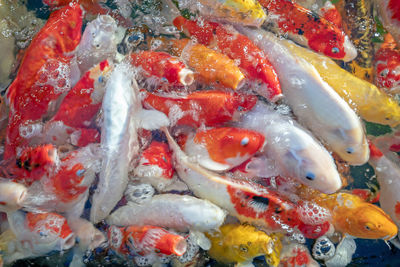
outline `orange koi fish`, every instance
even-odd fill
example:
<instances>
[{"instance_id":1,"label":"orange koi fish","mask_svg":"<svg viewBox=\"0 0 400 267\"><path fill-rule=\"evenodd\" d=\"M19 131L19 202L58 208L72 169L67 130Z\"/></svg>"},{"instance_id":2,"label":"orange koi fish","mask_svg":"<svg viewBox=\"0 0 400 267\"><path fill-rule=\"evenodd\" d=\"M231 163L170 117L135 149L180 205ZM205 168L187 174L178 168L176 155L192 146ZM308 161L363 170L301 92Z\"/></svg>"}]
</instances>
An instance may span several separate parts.
<instances>
[{"instance_id":1,"label":"orange koi fish","mask_svg":"<svg viewBox=\"0 0 400 267\"><path fill-rule=\"evenodd\" d=\"M80 40L81 35L82 19L83 12L78 4L74 3L52 13L44 27L38 33L33 39L25 54L20 66L17 76L13 83L9 87L7 95L10 104L9 123L7 129L7 139L5 147L4 159L8 159L16 154L16 147L26 145L26 140L21 136L20 127L28 125L35 121L39 120L47 114L52 103L63 93L70 89L69 82L68 65L73 56L67 54L74 51Z\"/></svg>"},{"instance_id":2,"label":"orange koi fish","mask_svg":"<svg viewBox=\"0 0 400 267\"><path fill-rule=\"evenodd\" d=\"M55 213L34 213L30 212L26 213L21 211L18 211L8 214L8 218L10 227L16 238L14 251L12 255L7 255L7 261L9 262L21 258L42 256L52 251L60 251L70 249L75 243L75 236L64 217Z\"/></svg>"},{"instance_id":3,"label":"orange koi fish","mask_svg":"<svg viewBox=\"0 0 400 267\"><path fill-rule=\"evenodd\" d=\"M297 0L294 2L302 6L315 12L327 20L335 25L339 28L342 29L342 23L343 25L342 17L335 5L333 5L331 1L328 0L326 1L319 0L317 1L301 0Z\"/></svg>"},{"instance_id":4,"label":"orange koi fish","mask_svg":"<svg viewBox=\"0 0 400 267\"><path fill-rule=\"evenodd\" d=\"M124 255L134 255L138 254L142 256L152 253L181 256L186 252L187 246L185 238L177 234L174 234L160 227L152 226L137 226L119 227L111 226L108 231L108 235L111 245L110 243L112 249Z\"/></svg>"},{"instance_id":5,"label":"orange koi fish","mask_svg":"<svg viewBox=\"0 0 400 267\"><path fill-rule=\"evenodd\" d=\"M132 65L142 68L144 72L143 74L148 77L154 76L160 78L161 81L165 80L172 85L189 85L193 83L194 79L194 75L192 71L186 67L184 63L177 58L172 56L167 53L163 52L149 51L139 51L141 52L131 53L130 58Z\"/></svg>"},{"instance_id":6,"label":"orange koi fish","mask_svg":"<svg viewBox=\"0 0 400 267\"><path fill-rule=\"evenodd\" d=\"M134 171L135 176L144 178L154 186L158 189L162 189L168 184L172 182L174 171L172 160L172 153L166 143L156 141L152 141L148 147L142 152L138 165Z\"/></svg>"},{"instance_id":7,"label":"orange koi fish","mask_svg":"<svg viewBox=\"0 0 400 267\"><path fill-rule=\"evenodd\" d=\"M340 59L347 62L353 60L357 55L357 51L345 33L332 23L328 21L324 18L311 11L296 4L289 0L261 0L260 4L268 10L268 17L269 21L277 28L276 31L286 34L300 44L306 46L315 51L335 59Z\"/></svg>"},{"instance_id":8,"label":"orange koi fish","mask_svg":"<svg viewBox=\"0 0 400 267\"><path fill-rule=\"evenodd\" d=\"M396 48L393 38L388 33L385 37L385 43L381 47L376 53L374 58L375 76L375 83L379 88L383 89L386 93L396 94L400 92L400 49Z\"/></svg>"},{"instance_id":9,"label":"orange koi fish","mask_svg":"<svg viewBox=\"0 0 400 267\"><path fill-rule=\"evenodd\" d=\"M266 138L261 134L255 131L244 129L227 127L225 128L217 128L206 130L197 131L195 135L190 135L184 145L184 151L190 156L195 157L200 165L208 169L216 171L225 171L237 166L252 157L255 153L261 149Z\"/></svg>"},{"instance_id":10,"label":"orange koi fish","mask_svg":"<svg viewBox=\"0 0 400 267\"><path fill-rule=\"evenodd\" d=\"M302 266L313 267L320 266L312 257L308 249L305 245L297 243L290 243L292 244L284 245L281 252L279 267L280 266L285 267L298 267Z\"/></svg>"},{"instance_id":11,"label":"orange koi fish","mask_svg":"<svg viewBox=\"0 0 400 267\"><path fill-rule=\"evenodd\" d=\"M189 42L189 39L182 39L178 40L171 40L170 42L173 48L172 53L183 58L189 67L195 70L200 81L208 85L213 85L220 84L228 88L235 89L240 88L244 81L245 77L233 60L225 55L200 44Z\"/></svg>"},{"instance_id":12,"label":"orange koi fish","mask_svg":"<svg viewBox=\"0 0 400 267\"><path fill-rule=\"evenodd\" d=\"M173 22L175 26L189 36L194 37L200 43L204 45L209 46L215 43L219 50L233 60L240 61L239 66L243 71L248 79L253 80L263 85L256 89L259 94L274 102L283 97L278 77L274 67L269 61L266 56L250 39L231 28L225 27L220 24L204 20L198 21L190 21L181 16L176 18L175 18Z\"/></svg>"},{"instance_id":13,"label":"orange koi fish","mask_svg":"<svg viewBox=\"0 0 400 267\"><path fill-rule=\"evenodd\" d=\"M144 96L143 101L144 106L147 108L155 109L162 112L170 118L171 124L192 126L197 128L201 125L210 126L216 126L232 120L240 113L251 110L257 102L257 97L253 95L242 95L234 93L211 90L209 91L198 91L190 94L184 97L168 97L160 96L143 91Z\"/></svg>"}]
</instances>

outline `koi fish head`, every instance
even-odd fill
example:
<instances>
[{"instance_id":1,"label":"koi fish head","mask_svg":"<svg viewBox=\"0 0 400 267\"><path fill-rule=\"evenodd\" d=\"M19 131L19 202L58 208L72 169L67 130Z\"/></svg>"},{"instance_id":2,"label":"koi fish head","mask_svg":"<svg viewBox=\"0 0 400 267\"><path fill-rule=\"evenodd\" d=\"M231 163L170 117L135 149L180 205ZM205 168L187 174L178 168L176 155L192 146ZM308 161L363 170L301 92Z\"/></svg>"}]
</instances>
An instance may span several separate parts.
<instances>
[{"instance_id":1,"label":"koi fish head","mask_svg":"<svg viewBox=\"0 0 400 267\"><path fill-rule=\"evenodd\" d=\"M172 161L172 153L169 148L169 147L166 143L155 141L153 141L148 148L143 151L139 164L135 171L137 173L142 176L148 177L145 172L152 172L151 176L153 177L155 176L170 179L173 177L174 171Z\"/></svg>"},{"instance_id":2,"label":"koi fish head","mask_svg":"<svg viewBox=\"0 0 400 267\"><path fill-rule=\"evenodd\" d=\"M216 128L197 132L194 138L194 143L205 146L209 157L215 162L229 165L231 168L240 164L244 161L248 159L258 151L261 149L264 143L265 139L263 135L257 132L251 130L236 128Z\"/></svg>"},{"instance_id":3,"label":"koi fish head","mask_svg":"<svg viewBox=\"0 0 400 267\"><path fill-rule=\"evenodd\" d=\"M376 54L374 58L375 64L375 68L376 72L375 79L377 86L384 89L390 93L398 93L400 90L400 51L395 49L387 48L381 48Z\"/></svg>"},{"instance_id":4,"label":"koi fish head","mask_svg":"<svg viewBox=\"0 0 400 267\"><path fill-rule=\"evenodd\" d=\"M389 240L393 238L397 235L398 229L396 225L392 220L383 210L376 206L372 204L364 202L348 216L343 216L342 220L346 220L346 223L342 223L346 228L342 231L359 238L374 239L380 239Z\"/></svg>"}]
</instances>

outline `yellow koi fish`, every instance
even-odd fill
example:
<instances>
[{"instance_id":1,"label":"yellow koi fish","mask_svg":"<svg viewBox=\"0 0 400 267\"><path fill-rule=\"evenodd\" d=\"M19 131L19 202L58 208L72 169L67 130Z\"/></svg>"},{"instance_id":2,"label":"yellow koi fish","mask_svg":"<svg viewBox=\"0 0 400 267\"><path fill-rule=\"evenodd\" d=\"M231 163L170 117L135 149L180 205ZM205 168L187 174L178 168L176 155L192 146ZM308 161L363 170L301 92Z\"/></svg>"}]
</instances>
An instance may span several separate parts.
<instances>
[{"instance_id":1,"label":"yellow koi fish","mask_svg":"<svg viewBox=\"0 0 400 267\"><path fill-rule=\"evenodd\" d=\"M250 264L255 257L266 255L270 262L276 266L279 262L280 251L282 247L279 238L275 237L274 238L259 230L253 226L245 224L227 224L220 227L219 231L211 232L207 232L206 235L211 241L211 247L208 252L211 257L222 263L236 263L240 266Z\"/></svg>"},{"instance_id":2,"label":"yellow koi fish","mask_svg":"<svg viewBox=\"0 0 400 267\"><path fill-rule=\"evenodd\" d=\"M309 50L296 45L288 41L281 42L294 54L312 64L320 74L323 80L329 84L358 114L366 120L372 122L387 125L394 127L400 124L400 106L391 98L380 90L374 85L355 76L341 68L332 60L322 55L313 52Z\"/></svg>"}]
</instances>

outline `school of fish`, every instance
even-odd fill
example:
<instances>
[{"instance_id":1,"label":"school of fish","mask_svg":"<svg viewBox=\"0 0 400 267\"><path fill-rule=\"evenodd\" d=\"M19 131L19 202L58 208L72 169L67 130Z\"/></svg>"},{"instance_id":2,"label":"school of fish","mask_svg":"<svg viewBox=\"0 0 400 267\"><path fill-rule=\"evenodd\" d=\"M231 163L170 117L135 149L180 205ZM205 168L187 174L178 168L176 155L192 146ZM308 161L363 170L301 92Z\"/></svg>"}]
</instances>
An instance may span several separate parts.
<instances>
[{"instance_id":1,"label":"school of fish","mask_svg":"<svg viewBox=\"0 0 400 267\"><path fill-rule=\"evenodd\" d=\"M245 267L256 265L261 260L270 266L347 266L356 250L357 239L379 239L400 249L400 127L400 0L371 1L355 0L157 0L141 1L119 0L42 0L41 8L51 13L42 27L32 31L26 47L15 48L1 72L0 117L0 266L11 264L17 260L69 253L68 266L84 266L91 261L110 255L131 266L211 266L215 263ZM372 188L369 180L351 176L350 166L370 166L376 176L376 186ZM374 136L368 131L372 125L390 130L384 135ZM0 1L5 10L17 10L13 1ZM0 44L4 51L11 45L4 32ZM7 12L0 12L0 18L14 25ZM355 179L366 188L355 188L352 183ZM362 25L370 27L360 35Z\"/></svg>"}]
</instances>

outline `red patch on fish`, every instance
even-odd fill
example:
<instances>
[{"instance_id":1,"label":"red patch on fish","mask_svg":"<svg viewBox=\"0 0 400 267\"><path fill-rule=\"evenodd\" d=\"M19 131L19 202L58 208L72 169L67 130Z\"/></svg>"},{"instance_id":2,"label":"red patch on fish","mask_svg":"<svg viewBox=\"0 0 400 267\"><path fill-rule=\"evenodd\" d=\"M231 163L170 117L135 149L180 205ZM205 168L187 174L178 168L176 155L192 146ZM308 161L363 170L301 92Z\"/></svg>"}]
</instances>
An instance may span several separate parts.
<instances>
[{"instance_id":1,"label":"red patch on fish","mask_svg":"<svg viewBox=\"0 0 400 267\"><path fill-rule=\"evenodd\" d=\"M397 200L395 207L395 213L398 220L400 220L400 202L398 201Z\"/></svg>"},{"instance_id":2,"label":"red patch on fish","mask_svg":"<svg viewBox=\"0 0 400 267\"><path fill-rule=\"evenodd\" d=\"M389 2L388 6L392 13L392 17L391 18L396 20L400 22L400 1L398 0L389 0Z\"/></svg>"},{"instance_id":3,"label":"red patch on fish","mask_svg":"<svg viewBox=\"0 0 400 267\"><path fill-rule=\"evenodd\" d=\"M170 179L173 177L174 171L172 161L172 153L169 148L169 146L165 143L153 141L148 148L144 150L141 157L144 158L138 163L147 166L152 165L157 166L163 170L163 177Z\"/></svg>"},{"instance_id":4,"label":"red patch on fish","mask_svg":"<svg viewBox=\"0 0 400 267\"><path fill-rule=\"evenodd\" d=\"M62 216L58 214L54 213L35 213L27 212L26 217L27 225L30 230L40 235L42 231L50 231L51 234L54 234L63 239L68 238L72 233L72 232L67 223L66 219Z\"/></svg>"},{"instance_id":5,"label":"red patch on fish","mask_svg":"<svg viewBox=\"0 0 400 267\"><path fill-rule=\"evenodd\" d=\"M379 158L383 156L383 154L369 139L368 141L370 152L370 157L375 158Z\"/></svg>"},{"instance_id":6,"label":"red patch on fish","mask_svg":"<svg viewBox=\"0 0 400 267\"><path fill-rule=\"evenodd\" d=\"M51 178L53 189L54 192L59 199L64 202L68 202L72 201L76 199L87 190L88 186L80 186L84 178L85 170L84 166L80 164L76 164L71 167L69 166L62 166L58 172L53 176Z\"/></svg>"}]
</instances>

